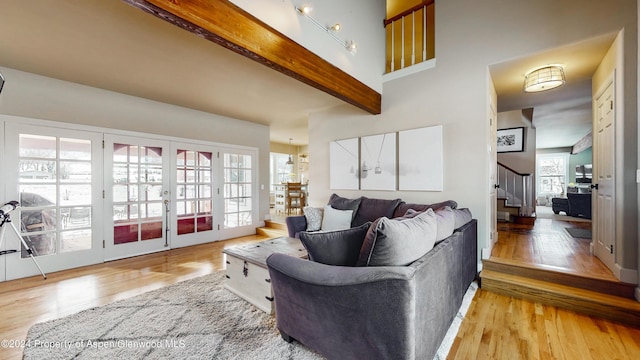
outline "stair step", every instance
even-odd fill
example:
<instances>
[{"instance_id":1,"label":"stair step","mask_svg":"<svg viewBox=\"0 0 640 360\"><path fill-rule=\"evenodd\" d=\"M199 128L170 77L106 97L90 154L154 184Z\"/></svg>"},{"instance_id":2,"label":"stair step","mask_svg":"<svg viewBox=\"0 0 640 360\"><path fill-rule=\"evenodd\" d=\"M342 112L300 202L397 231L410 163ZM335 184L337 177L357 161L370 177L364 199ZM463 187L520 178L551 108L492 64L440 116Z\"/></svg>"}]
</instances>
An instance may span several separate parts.
<instances>
[{"instance_id":1,"label":"stair step","mask_svg":"<svg viewBox=\"0 0 640 360\"><path fill-rule=\"evenodd\" d=\"M287 231L287 227L285 223L277 222L270 220L266 220L265 223L265 227L267 227L282 230Z\"/></svg>"},{"instance_id":2,"label":"stair step","mask_svg":"<svg viewBox=\"0 0 640 360\"><path fill-rule=\"evenodd\" d=\"M596 317L599 317L637 327L640 327L640 303L630 299L589 290L582 289L567 285L557 284L522 276L503 273L484 268L480 275L482 289L506 295L524 299L562 308Z\"/></svg>"},{"instance_id":3,"label":"stair step","mask_svg":"<svg viewBox=\"0 0 640 360\"><path fill-rule=\"evenodd\" d=\"M487 260L483 260L483 268L489 270L508 274L521 276L553 283L565 285L630 299L634 299L635 291L635 285L616 281L609 278L593 276L587 276L558 267L543 265L526 264L511 260L492 257Z\"/></svg>"},{"instance_id":4,"label":"stair step","mask_svg":"<svg viewBox=\"0 0 640 360\"><path fill-rule=\"evenodd\" d=\"M277 237L288 236L288 232L285 230L275 228L267 227L259 227L261 228L256 228L256 234L259 235L266 236L274 238Z\"/></svg>"}]
</instances>

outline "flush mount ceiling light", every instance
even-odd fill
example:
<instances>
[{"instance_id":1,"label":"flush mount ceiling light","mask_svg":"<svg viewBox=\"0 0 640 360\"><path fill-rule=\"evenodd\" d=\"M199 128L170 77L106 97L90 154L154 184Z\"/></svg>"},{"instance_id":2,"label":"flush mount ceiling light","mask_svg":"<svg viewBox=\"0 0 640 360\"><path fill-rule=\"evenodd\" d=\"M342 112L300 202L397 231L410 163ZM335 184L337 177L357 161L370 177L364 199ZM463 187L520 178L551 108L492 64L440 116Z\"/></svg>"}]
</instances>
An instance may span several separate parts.
<instances>
[{"instance_id":1,"label":"flush mount ceiling light","mask_svg":"<svg viewBox=\"0 0 640 360\"><path fill-rule=\"evenodd\" d=\"M295 6L296 11L301 15L308 19L313 24L320 29L321 29L348 51L353 55L355 55L357 51L357 44L353 40L347 41L343 40L335 34L341 29L341 24L337 23L329 27L324 25L310 15L312 11L312 7L308 5L302 6Z\"/></svg>"},{"instance_id":2,"label":"flush mount ceiling light","mask_svg":"<svg viewBox=\"0 0 640 360\"><path fill-rule=\"evenodd\" d=\"M524 92L537 92L549 90L560 86L565 83L565 77L563 67L559 65L549 65L532 70L525 75L524 88Z\"/></svg>"}]
</instances>

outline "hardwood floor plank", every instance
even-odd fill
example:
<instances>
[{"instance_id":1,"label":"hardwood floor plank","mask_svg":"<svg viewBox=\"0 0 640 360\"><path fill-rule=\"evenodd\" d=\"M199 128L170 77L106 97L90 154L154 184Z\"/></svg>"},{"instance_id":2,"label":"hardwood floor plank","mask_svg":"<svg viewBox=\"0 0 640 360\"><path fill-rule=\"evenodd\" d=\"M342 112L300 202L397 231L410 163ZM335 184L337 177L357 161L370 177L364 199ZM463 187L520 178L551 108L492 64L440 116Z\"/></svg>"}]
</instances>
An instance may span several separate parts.
<instances>
[{"instance_id":1,"label":"hardwood floor plank","mask_svg":"<svg viewBox=\"0 0 640 360\"><path fill-rule=\"evenodd\" d=\"M564 310L479 289L472 302L452 346L448 359L563 360L588 359L640 359L640 329ZM0 339L25 339L28 329L35 323L56 318L132 296L177 282L225 269L223 248L263 240L265 237L254 236L189 247L50 274L47 280L36 277L0 283ZM543 239L540 229L516 229L515 233L505 236L501 233L500 242L508 240L515 244L503 244L501 253L515 254L524 242L523 238L535 233ZM0 349L0 359L21 359L22 349ZM527 250L521 257L529 256L531 250ZM544 245L539 248L551 248Z\"/></svg>"}]
</instances>

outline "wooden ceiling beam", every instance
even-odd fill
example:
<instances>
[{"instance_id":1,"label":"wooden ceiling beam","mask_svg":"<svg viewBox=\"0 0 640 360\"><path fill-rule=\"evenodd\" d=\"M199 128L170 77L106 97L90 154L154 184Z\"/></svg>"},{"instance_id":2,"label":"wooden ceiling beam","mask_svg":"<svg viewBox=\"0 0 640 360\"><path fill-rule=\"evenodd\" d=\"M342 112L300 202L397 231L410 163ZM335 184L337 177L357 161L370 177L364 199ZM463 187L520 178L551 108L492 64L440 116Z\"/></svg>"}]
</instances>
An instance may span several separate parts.
<instances>
[{"instance_id":1,"label":"wooden ceiling beam","mask_svg":"<svg viewBox=\"0 0 640 360\"><path fill-rule=\"evenodd\" d=\"M257 62L316 88L372 114L381 114L381 94L377 92L282 34L229 1L225 0L122 0L134 6Z\"/></svg>"}]
</instances>

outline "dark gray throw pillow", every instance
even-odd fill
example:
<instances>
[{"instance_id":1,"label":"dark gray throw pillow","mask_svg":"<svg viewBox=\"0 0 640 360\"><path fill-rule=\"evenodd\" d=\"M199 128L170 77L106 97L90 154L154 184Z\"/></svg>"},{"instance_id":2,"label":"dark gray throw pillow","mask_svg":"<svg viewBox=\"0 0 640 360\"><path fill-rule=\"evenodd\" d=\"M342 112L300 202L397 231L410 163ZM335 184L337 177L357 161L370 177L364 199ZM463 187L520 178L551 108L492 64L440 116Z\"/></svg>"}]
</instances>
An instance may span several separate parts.
<instances>
[{"instance_id":1,"label":"dark gray throw pillow","mask_svg":"<svg viewBox=\"0 0 640 360\"><path fill-rule=\"evenodd\" d=\"M357 266L403 266L411 263L421 257L434 247L437 233L437 220L433 209L428 209L414 217L400 220L383 217L373 222L366 235L360 253Z\"/></svg>"},{"instance_id":2,"label":"dark gray throw pillow","mask_svg":"<svg viewBox=\"0 0 640 360\"><path fill-rule=\"evenodd\" d=\"M360 198L360 204L356 215L352 225L357 226L367 222L371 222L381 217L393 218L395 208L401 203L402 199L394 199L390 200L384 199L368 198L364 196Z\"/></svg>"},{"instance_id":3,"label":"dark gray throw pillow","mask_svg":"<svg viewBox=\"0 0 640 360\"><path fill-rule=\"evenodd\" d=\"M344 266L355 266L358 260L363 241L371 224L370 222L358 227L343 230L323 232L302 232L298 235L307 252L311 261L329 265Z\"/></svg>"}]
</instances>

